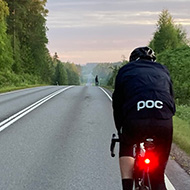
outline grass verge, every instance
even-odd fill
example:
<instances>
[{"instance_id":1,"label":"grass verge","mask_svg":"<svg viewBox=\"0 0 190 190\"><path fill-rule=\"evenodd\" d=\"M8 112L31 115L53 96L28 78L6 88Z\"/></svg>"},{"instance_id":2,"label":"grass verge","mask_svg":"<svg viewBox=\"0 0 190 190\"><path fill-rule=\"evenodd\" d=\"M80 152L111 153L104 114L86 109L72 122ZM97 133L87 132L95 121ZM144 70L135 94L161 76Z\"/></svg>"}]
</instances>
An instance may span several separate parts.
<instances>
[{"instance_id":1,"label":"grass verge","mask_svg":"<svg viewBox=\"0 0 190 190\"><path fill-rule=\"evenodd\" d=\"M183 150L189 155L190 155L190 106L184 105L177 105L176 108L177 108L176 115L173 120L174 120L174 130L173 141Z\"/></svg>"},{"instance_id":2,"label":"grass verge","mask_svg":"<svg viewBox=\"0 0 190 190\"><path fill-rule=\"evenodd\" d=\"M40 84L36 84L34 85L26 85L15 87L16 86L2 87L0 89L0 93L10 92L11 91L23 89L35 87L42 86L47 86L45 85Z\"/></svg>"},{"instance_id":3,"label":"grass verge","mask_svg":"<svg viewBox=\"0 0 190 190\"><path fill-rule=\"evenodd\" d=\"M190 124L189 122L182 119L177 116L174 116L173 120L174 130L173 137L173 141L183 150L189 155L190 155Z\"/></svg>"}]
</instances>

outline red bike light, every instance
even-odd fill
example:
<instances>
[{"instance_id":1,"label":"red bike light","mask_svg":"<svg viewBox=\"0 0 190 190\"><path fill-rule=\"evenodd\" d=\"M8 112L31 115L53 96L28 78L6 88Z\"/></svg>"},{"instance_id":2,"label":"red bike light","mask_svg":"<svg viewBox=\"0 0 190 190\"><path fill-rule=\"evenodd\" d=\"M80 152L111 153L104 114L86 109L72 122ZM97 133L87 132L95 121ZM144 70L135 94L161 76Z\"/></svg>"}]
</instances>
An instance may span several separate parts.
<instances>
[{"instance_id":1,"label":"red bike light","mask_svg":"<svg viewBox=\"0 0 190 190\"><path fill-rule=\"evenodd\" d=\"M149 153L147 154L143 157L139 157L137 164L139 169L142 170L148 167L150 169L148 170L153 170L158 167L158 157L156 156L152 153Z\"/></svg>"},{"instance_id":2,"label":"red bike light","mask_svg":"<svg viewBox=\"0 0 190 190\"><path fill-rule=\"evenodd\" d=\"M150 159L146 158L144 161L144 163L148 165L149 163L150 165Z\"/></svg>"}]
</instances>

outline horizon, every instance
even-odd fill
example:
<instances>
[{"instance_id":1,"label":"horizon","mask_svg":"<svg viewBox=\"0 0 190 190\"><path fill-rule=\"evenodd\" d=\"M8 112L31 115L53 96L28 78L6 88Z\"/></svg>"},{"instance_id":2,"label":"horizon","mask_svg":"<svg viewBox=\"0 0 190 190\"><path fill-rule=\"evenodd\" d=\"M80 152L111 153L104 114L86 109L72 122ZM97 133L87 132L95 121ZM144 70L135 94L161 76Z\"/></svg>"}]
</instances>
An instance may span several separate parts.
<instances>
[{"instance_id":1,"label":"horizon","mask_svg":"<svg viewBox=\"0 0 190 190\"><path fill-rule=\"evenodd\" d=\"M151 40L156 29L156 24L163 9L167 9L171 15L176 25L179 24L186 30L188 39L189 38L190 26L189 9L190 5L190 1L186 0L134 0L129 1L119 0L116 2L112 0L48 0L46 7L49 11L47 18L47 27L49 28L47 35L49 42L47 46L52 56L56 51L61 61L66 62L68 61L76 64L83 65L89 63L110 63L122 61L124 56L127 61L131 51L137 47L148 45L149 41Z\"/></svg>"}]
</instances>

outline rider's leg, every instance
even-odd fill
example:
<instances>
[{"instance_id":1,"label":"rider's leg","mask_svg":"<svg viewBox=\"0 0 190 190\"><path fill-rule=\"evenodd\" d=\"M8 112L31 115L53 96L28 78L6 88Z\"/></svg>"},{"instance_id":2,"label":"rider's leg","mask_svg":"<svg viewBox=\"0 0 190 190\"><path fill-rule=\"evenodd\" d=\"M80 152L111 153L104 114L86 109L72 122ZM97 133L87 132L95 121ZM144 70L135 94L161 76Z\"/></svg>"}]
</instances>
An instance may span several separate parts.
<instances>
[{"instance_id":1,"label":"rider's leg","mask_svg":"<svg viewBox=\"0 0 190 190\"><path fill-rule=\"evenodd\" d=\"M125 129L124 129L120 135L119 160L121 175L122 180L122 184L123 190L132 190L133 188L133 170L134 166L133 149L133 145L134 143L129 140L132 136L131 133L126 132ZM130 134L129 136L127 135Z\"/></svg>"},{"instance_id":2,"label":"rider's leg","mask_svg":"<svg viewBox=\"0 0 190 190\"><path fill-rule=\"evenodd\" d=\"M122 180L122 184L123 190L132 190L133 186L133 172L134 162L134 158L130 156L120 156L119 160L120 166L121 176Z\"/></svg>"},{"instance_id":3,"label":"rider's leg","mask_svg":"<svg viewBox=\"0 0 190 190\"><path fill-rule=\"evenodd\" d=\"M134 162L134 158L129 156L122 156L124 157L120 157L119 161L120 163L120 167L121 175L122 179L132 179L133 177L133 172Z\"/></svg>"},{"instance_id":4,"label":"rider's leg","mask_svg":"<svg viewBox=\"0 0 190 190\"><path fill-rule=\"evenodd\" d=\"M120 164L120 168L122 180L122 184L123 190L132 190L133 186L133 172L134 162L134 158L129 156L123 156L122 158L121 156L119 160Z\"/></svg>"},{"instance_id":5,"label":"rider's leg","mask_svg":"<svg viewBox=\"0 0 190 190\"><path fill-rule=\"evenodd\" d=\"M165 182L164 178L164 174L167 162L169 157L172 141L173 128L172 125L172 119L167 119L169 120L164 120L154 121L155 125L157 123L159 123L158 127L156 127L157 141L156 147L156 151L158 156L159 162L159 167L156 168L150 176L151 180L152 188L154 190L166 190Z\"/></svg>"}]
</instances>

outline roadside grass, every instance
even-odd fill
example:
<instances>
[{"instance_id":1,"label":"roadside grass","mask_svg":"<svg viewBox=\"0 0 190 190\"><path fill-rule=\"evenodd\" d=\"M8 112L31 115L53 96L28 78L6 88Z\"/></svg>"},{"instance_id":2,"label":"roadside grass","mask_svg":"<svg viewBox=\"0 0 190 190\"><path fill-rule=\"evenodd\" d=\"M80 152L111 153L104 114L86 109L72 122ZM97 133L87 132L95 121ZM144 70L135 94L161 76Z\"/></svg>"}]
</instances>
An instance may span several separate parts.
<instances>
[{"instance_id":1,"label":"roadside grass","mask_svg":"<svg viewBox=\"0 0 190 190\"><path fill-rule=\"evenodd\" d=\"M184 120L190 123L190 106L184 105L177 105L176 107L177 113L176 111L176 116L177 116L183 120Z\"/></svg>"},{"instance_id":2,"label":"roadside grass","mask_svg":"<svg viewBox=\"0 0 190 190\"><path fill-rule=\"evenodd\" d=\"M190 155L190 106L184 105L177 105L176 107L177 109L176 114L173 119L174 126L173 141L183 150L189 155Z\"/></svg>"},{"instance_id":3,"label":"roadside grass","mask_svg":"<svg viewBox=\"0 0 190 190\"><path fill-rule=\"evenodd\" d=\"M18 86L14 86L0 87L0 93L10 92L11 91L24 89L29 88L43 86L48 86L44 84L45 85L40 84L36 84L34 85L28 85Z\"/></svg>"},{"instance_id":4,"label":"roadside grass","mask_svg":"<svg viewBox=\"0 0 190 190\"><path fill-rule=\"evenodd\" d=\"M99 85L102 87L109 90L112 94L114 90L113 87L107 86L105 86L101 85L103 86Z\"/></svg>"},{"instance_id":5,"label":"roadside grass","mask_svg":"<svg viewBox=\"0 0 190 190\"><path fill-rule=\"evenodd\" d=\"M176 144L189 155L190 155L190 123L187 121L183 120L180 118L176 116L174 116L173 121L174 129L173 136L173 140L175 144Z\"/></svg>"}]
</instances>

